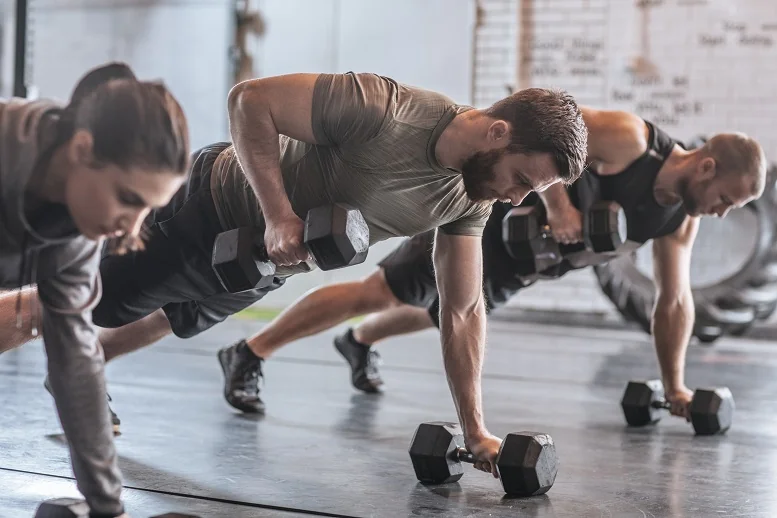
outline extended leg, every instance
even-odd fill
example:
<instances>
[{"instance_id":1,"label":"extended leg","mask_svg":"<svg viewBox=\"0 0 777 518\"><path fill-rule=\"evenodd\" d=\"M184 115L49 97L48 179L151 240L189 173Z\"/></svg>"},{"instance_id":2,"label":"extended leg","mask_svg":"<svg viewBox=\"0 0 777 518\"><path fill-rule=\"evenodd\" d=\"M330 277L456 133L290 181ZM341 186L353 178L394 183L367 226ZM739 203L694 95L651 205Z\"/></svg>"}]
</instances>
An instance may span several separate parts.
<instances>
[{"instance_id":1,"label":"extended leg","mask_svg":"<svg viewBox=\"0 0 777 518\"><path fill-rule=\"evenodd\" d=\"M296 301L259 332L246 341L252 352L261 358L266 359L285 344L317 333L330 328L351 318L397 306L399 302L387 286L383 270L379 269L368 277L358 281L334 284L321 287L312 290Z\"/></svg>"},{"instance_id":2,"label":"extended leg","mask_svg":"<svg viewBox=\"0 0 777 518\"><path fill-rule=\"evenodd\" d=\"M427 309L408 305L402 306L390 309L371 315L353 330L353 337L357 342L371 346L382 340L395 336L419 331L435 327Z\"/></svg>"},{"instance_id":3,"label":"extended leg","mask_svg":"<svg viewBox=\"0 0 777 518\"><path fill-rule=\"evenodd\" d=\"M156 342L172 332L169 322L163 310L159 309L143 318L115 329L101 329L99 336L99 341L103 348L106 362L133 351L143 348Z\"/></svg>"},{"instance_id":4,"label":"extended leg","mask_svg":"<svg viewBox=\"0 0 777 518\"><path fill-rule=\"evenodd\" d=\"M298 300L258 333L248 340L242 340L231 346L220 350L218 356L225 377L224 396L230 405L243 412L262 413L265 407L260 395L260 384L263 360L289 342L320 332L353 317L394 306L400 303L388 287L382 269L360 281L329 285L311 291ZM368 348L362 347L356 351L361 353L362 363L366 363L369 353Z\"/></svg>"}]
</instances>

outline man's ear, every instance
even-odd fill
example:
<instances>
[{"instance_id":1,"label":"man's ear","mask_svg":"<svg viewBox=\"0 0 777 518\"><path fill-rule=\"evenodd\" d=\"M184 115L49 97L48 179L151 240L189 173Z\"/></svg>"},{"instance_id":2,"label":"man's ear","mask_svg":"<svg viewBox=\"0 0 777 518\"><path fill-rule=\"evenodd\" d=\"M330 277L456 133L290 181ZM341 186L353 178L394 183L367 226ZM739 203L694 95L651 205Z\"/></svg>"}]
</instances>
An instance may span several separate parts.
<instances>
[{"instance_id":1,"label":"man's ear","mask_svg":"<svg viewBox=\"0 0 777 518\"><path fill-rule=\"evenodd\" d=\"M510 126L505 120L496 120L488 127L487 138L490 144L494 145L494 147L504 147L509 143L510 137Z\"/></svg>"},{"instance_id":2,"label":"man's ear","mask_svg":"<svg viewBox=\"0 0 777 518\"><path fill-rule=\"evenodd\" d=\"M87 165L93 163L94 159L93 147L94 143L92 134L90 132L83 130L78 130L73 135L67 145L68 147L67 153L69 158L72 163L82 165Z\"/></svg>"},{"instance_id":3,"label":"man's ear","mask_svg":"<svg viewBox=\"0 0 777 518\"><path fill-rule=\"evenodd\" d=\"M714 178L717 172L716 167L716 162L714 158L710 157L705 157L700 161L698 165L697 170L699 174L702 179L710 179Z\"/></svg>"}]
</instances>

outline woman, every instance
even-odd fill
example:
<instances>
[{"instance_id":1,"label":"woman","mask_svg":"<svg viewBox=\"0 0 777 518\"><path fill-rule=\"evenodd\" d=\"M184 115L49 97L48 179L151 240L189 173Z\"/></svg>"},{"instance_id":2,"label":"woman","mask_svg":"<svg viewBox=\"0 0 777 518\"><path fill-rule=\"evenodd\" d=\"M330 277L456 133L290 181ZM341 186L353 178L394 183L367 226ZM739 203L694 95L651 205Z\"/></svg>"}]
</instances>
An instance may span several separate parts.
<instances>
[{"instance_id":1,"label":"woman","mask_svg":"<svg viewBox=\"0 0 777 518\"><path fill-rule=\"evenodd\" d=\"M188 128L180 105L162 84L138 81L126 65L113 63L90 71L78 84L68 105L63 108L52 101L13 99L0 103L0 286L6 290L37 284L40 309L36 297L27 297L30 318L21 319L21 295L16 304L18 331L37 336L40 323L48 359L49 378L63 428L69 441L72 463L78 486L90 506L93 516L116 517L124 512L120 498L121 482L105 396L104 363L90 312L100 298L99 265L103 238L109 238L109 248L118 253L141 247L139 236L143 220L152 208L164 206L185 180L189 157Z\"/></svg>"}]
</instances>

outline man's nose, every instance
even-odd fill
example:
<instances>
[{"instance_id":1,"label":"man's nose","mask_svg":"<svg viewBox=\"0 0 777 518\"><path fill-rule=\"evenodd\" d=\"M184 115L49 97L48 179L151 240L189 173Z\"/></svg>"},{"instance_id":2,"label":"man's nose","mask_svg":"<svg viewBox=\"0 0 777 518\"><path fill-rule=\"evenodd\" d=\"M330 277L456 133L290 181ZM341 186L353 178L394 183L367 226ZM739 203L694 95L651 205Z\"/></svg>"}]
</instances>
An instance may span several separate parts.
<instances>
[{"instance_id":1,"label":"man's nose","mask_svg":"<svg viewBox=\"0 0 777 518\"><path fill-rule=\"evenodd\" d=\"M520 205L525 198L531 191L530 189L517 189L511 192L510 198L512 205L516 206Z\"/></svg>"}]
</instances>

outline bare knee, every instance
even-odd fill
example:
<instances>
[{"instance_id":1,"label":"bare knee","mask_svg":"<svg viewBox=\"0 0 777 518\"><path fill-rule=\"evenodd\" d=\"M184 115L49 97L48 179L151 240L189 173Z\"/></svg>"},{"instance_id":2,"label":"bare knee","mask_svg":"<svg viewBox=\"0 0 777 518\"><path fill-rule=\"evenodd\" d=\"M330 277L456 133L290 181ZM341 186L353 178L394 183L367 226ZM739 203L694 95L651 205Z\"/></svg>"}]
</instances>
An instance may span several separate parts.
<instances>
[{"instance_id":1,"label":"bare knee","mask_svg":"<svg viewBox=\"0 0 777 518\"><path fill-rule=\"evenodd\" d=\"M369 312L376 312L400 306L402 303L394 294L391 290L385 276L384 268L380 268L360 281L360 285L359 289L361 293L360 308L360 312L364 313Z\"/></svg>"}]
</instances>

